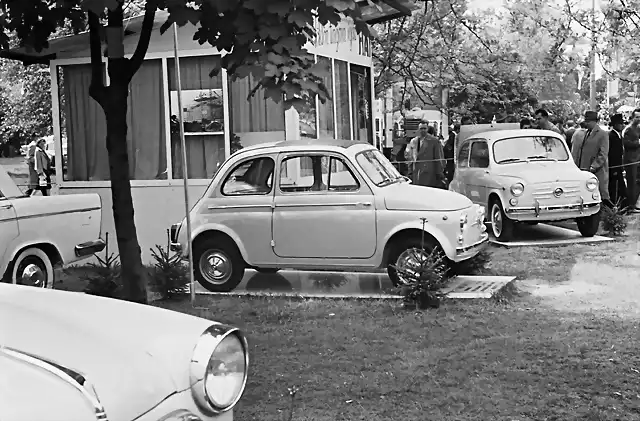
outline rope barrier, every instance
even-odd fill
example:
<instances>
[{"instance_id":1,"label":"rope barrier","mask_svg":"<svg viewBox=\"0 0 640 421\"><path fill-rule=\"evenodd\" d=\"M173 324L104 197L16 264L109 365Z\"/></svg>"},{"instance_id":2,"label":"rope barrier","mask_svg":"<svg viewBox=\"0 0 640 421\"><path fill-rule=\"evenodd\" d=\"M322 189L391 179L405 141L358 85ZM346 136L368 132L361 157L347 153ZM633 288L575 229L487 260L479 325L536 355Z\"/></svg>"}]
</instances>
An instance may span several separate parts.
<instances>
[{"instance_id":1,"label":"rope barrier","mask_svg":"<svg viewBox=\"0 0 640 421\"><path fill-rule=\"evenodd\" d=\"M414 160L400 161L389 161L393 164L405 164L418 163L433 162L452 161L456 159L454 158L444 158L442 159L420 160L412 161ZM610 166L609 169L620 168L640 164L640 161L636 161L634 162L628 163L620 165L614 166ZM523 161L527 161L525 160L523 159Z\"/></svg>"}]
</instances>

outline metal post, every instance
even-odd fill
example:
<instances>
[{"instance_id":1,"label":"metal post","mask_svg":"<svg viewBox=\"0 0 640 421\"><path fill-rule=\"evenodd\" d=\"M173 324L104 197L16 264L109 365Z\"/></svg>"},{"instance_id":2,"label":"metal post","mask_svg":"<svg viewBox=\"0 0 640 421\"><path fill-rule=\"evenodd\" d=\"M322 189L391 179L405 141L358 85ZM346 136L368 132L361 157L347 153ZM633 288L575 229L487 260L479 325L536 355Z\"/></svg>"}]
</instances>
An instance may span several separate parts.
<instances>
[{"instance_id":1,"label":"metal post","mask_svg":"<svg viewBox=\"0 0 640 421\"><path fill-rule=\"evenodd\" d=\"M596 11L596 0L592 0L592 38L590 64L591 69L590 72L590 109L597 112L596 89L596 25L596 21L595 17Z\"/></svg>"},{"instance_id":2,"label":"metal post","mask_svg":"<svg viewBox=\"0 0 640 421\"><path fill-rule=\"evenodd\" d=\"M188 168L183 118L182 92L180 67L178 51L178 44L177 25L173 22L174 44L175 78L176 82L178 109L179 128L181 147L181 154L182 160L184 189L185 209L187 229L188 255L188 262L190 285L190 292L191 304L193 305L195 301L195 286L193 256L192 236L188 187Z\"/></svg>"}]
</instances>

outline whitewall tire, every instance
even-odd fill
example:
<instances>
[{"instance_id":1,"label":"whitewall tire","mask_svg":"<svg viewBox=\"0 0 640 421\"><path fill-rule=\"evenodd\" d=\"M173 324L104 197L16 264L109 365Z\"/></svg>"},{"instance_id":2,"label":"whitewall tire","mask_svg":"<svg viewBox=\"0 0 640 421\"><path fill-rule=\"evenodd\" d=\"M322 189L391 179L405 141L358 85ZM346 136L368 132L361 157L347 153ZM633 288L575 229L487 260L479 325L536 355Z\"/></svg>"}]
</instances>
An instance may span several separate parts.
<instances>
[{"instance_id":1,"label":"whitewall tire","mask_svg":"<svg viewBox=\"0 0 640 421\"><path fill-rule=\"evenodd\" d=\"M52 289L54 285L54 269L50 259L44 251L36 247L32 247L24 250L19 254L12 264L11 275L11 282L16 284L41 288Z\"/></svg>"}]
</instances>

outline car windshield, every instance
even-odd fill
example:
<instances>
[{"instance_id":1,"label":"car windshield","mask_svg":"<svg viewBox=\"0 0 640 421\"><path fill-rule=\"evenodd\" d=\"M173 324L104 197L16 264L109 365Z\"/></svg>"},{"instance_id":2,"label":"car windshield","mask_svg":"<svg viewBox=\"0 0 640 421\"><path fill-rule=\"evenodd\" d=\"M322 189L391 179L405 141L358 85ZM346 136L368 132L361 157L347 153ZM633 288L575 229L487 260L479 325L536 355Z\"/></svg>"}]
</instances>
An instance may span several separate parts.
<instances>
[{"instance_id":1,"label":"car windshield","mask_svg":"<svg viewBox=\"0 0 640 421\"><path fill-rule=\"evenodd\" d=\"M356 160L359 165L366 174L376 186L382 186L391 184L400 181L404 181L405 179L384 155L378 149L371 149L360 153L356 156Z\"/></svg>"},{"instance_id":2,"label":"car windshield","mask_svg":"<svg viewBox=\"0 0 640 421\"><path fill-rule=\"evenodd\" d=\"M569 158L568 150L563 141L558 138L550 136L523 136L517 137L500 139L493 144L493 150L494 158L497 164L502 164L518 162L526 162L540 160L567 161Z\"/></svg>"}]
</instances>

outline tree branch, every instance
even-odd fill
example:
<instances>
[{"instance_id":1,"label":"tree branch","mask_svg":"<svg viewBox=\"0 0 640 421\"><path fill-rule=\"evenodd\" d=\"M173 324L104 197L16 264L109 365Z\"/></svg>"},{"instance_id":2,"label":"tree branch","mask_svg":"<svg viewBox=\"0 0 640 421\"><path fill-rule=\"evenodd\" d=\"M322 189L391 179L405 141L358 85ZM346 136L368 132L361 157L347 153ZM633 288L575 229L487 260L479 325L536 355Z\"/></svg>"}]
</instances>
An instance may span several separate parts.
<instances>
[{"instance_id":1,"label":"tree branch","mask_svg":"<svg viewBox=\"0 0 640 421\"><path fill-rule=\"evenodd\" d=\"M130 69L131 73L130 78L137 72L143 63L148 49L152 33L157 7L156 1L148 0L145 7L145 12L139 39L136 49L130 60L131 64Z\"/></svg>"},{"instance_id":2,"label":"tree branch","mask_svg":"<svg viewBox=\"0 0 640 421\"><path fill-rule=\"evenodd\" d=\"M92 75L89 92L92 98L101 105L103 101L106 89L104 85L103 74L102 51L101 36L100 34L102 26L100 23L99 16L89 10L88 15L90 46L91 68Z\"/></svg>"}]
</instances>

